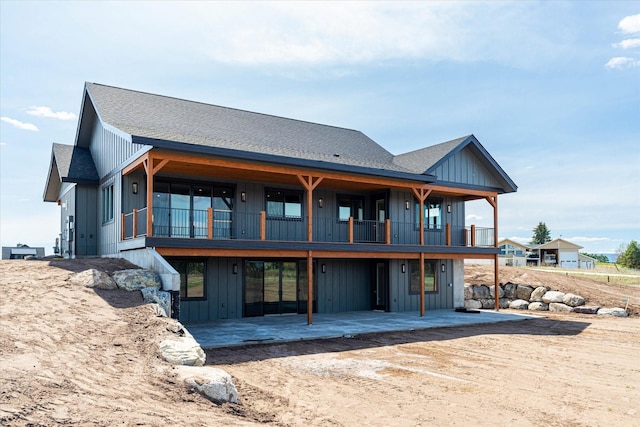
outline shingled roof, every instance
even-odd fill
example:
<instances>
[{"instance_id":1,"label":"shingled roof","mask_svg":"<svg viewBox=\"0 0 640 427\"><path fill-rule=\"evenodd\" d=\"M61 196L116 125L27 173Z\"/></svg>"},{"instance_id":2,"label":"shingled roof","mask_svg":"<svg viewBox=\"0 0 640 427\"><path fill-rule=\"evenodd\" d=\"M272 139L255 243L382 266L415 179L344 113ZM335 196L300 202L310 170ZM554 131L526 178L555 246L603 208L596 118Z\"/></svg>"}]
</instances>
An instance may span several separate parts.
<instances>
[{"instance_id":1,"label":"shingled roof","mask_svg":"<svg viewBox=\"0 0 640 427\"><path fill-rule=\"evenodd\" d=\"M232 150L320 162L331 164L352 166L405 173L410 171L393 162L393 155L368 137L359 131L191 101L91 83L86 83L87 91L101 120L131 136L133 141L164 147L167 141L203 147Z\"/></svg>"},{"instance_id":2,"label":"shingled roof","mask_svg":"<svg viewBox=\"0 0 640 427\"><path fill-rule=\"evenodd\" d=\"M93 185L97 185L100 179L90 152L87 148L54 143L52 149L52 155L47 183L43 197L45 201L56 201L60 191L61 183L66 182Z\"/></svg>"}]
</instances>

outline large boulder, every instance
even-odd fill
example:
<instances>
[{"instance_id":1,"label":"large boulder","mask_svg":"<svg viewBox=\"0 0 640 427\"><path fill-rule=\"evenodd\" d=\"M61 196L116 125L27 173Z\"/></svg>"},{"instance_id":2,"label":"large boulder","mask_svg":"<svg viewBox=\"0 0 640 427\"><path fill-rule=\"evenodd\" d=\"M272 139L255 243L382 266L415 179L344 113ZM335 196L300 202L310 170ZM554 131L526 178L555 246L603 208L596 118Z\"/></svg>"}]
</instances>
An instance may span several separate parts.
<instances>
[{"instance_id":1,"label":"large boulder","mask_svg":"<svg viewBox=\"0 0 640 427\"><path fill-rule=\"evenodd\" d=\"M512 282L508 282L503 286L504 296L505 298L512 299L516 298L517 284L511 283Z\"/></svg>"},{"instance_id":2,"label":"large boulder","mask_svg":"<svg viewBox=\"0 0 640 427\"><path fill-rule=\"evenodd\" d=\"M119 288L125 289L131 291L140 290L146 288L153 287L157 289L161 289L162 285L161 279L158 273L152 270L140 269L128 269L114 272L112 276Z\"/></svg>"},{"instance_id":3,"label":"large boulder","mask_svg":"<svg viewBox=\"0 0 640 427\"><path fill-rule=\"evenodd\" d=\"M517 299L526 300L528 303L533 290L534 290L532 286L528 285L519 285L517 286L516 295Z\"/></svg>"},{"instance_id":4,"label":"large boulder","mask_svg":"<svg viewBox=\"0 0 640 427\"><path fill-rule=\"evenodd\" d=\"M506 298L500 298L499 301L499 308L504 309L509 308L510 300Z\"/></svg>"},{"instance_id":5,"label":"large boulder","mask_svg":"<svg viewBox=\"0 0 640 427\"><path fill-rule=\"evenodd\" d=\"M478 285L473 287L473 298L476 299L487 299L491 297L490 292L488 287L484 285Z\"/></svg>"},{"instance_id":6,"label":"large boulder","mask_svg":"<svg viewBox=\"0 0 640 427\"><path fill-rule=\"evenodd\" d=\"M473 299L473 285L469 284L470 283L465 283L464 286L464 299L466 300Z\"/></svg>"},{"instance_id":7,"label":"large boulder","mask_svg":"<svg viewBox=\"0 0 640 427\"><path fill-rule=\"evenodd\" d=\"M464 306L465 308L474 309L479 309L483 308L481 302L477 300L472 299L468 299L464 301Z\"/></svg>"},{"instance_id":8,"label":"large boulder","mask_svg":"<svg viewBox=\"0 0 640 427\"><path fill-rule=\"evenodd\" d=\"M535 288L531 294L529 300L531 302L542 302L542 298L545 293L547 292L547 288L542 286Z\"/></svg>"},{"instance_id":9,"label":"large boulder","mask_svg":"<svg viewBox=\"0 0 640 427\"><path fill-rule=\"evenodd\" d=\"M223 370L211 366L201 367L180 366L176 368L177 375L191 387L195 389L217 404L221 404L226 402L237 403L238 393L230 375Z\"/></svg>"},{"instance_id":10,"label":"large boulder","mask_svg":"<svg viewBox=\"0 0 640 427\"><path fill-rule=\"evenodd\" d=\"M615 307L617 308L601 308L597 311L597 315L606 315L620 317L627 317L628 313L623 308L619 308Z\"/></svg>"},{"instance_id":11,"label":"large boulder","mask_svg":"<svg viewBox=\"0 0 640 427\"><path fill-rule=\"evenodd\" d=\"M554 312L569 313L573 311L573 307L571 307L563 303L551 302L553 303L549 303L549 311Z\"/></svg>"},{"instance_id":12,"label":"large boulder","mask_svg":"<svg viewBox=\"0 0 640 427\"><path fill-rule=\"evenodd\" d=\"M150 287L141 289L142 296L144 301L148 303L153 303L158 304L159 308L158 313L160 317L169 317L170 313L171 301L171 297L169 293L165 291L161 291L154 287Z\"/></svg>"},{"instance_id":13,"label":"large boulder","mask_svg":"<svg viewBox=\"0 0 640 427\"><path fill-rule=\"evenodd\" d=\"M553 303L563 303L564 298L565 294L563 292L555 291L549 291L544 294L542 298L542 302L544 302L548 304Z\"/></svg>"},{"instance_id":14,"label":"large boulder","mask_svg":"<svg viewBox=\"0 0 640 427\"><path fill-rule=\"evenodd\" d=\"M574 307L573 310L574 313L587 314L597 314L597 313L600 308L600 306L586 306L582 306Z\"/></svg>"},{"instance_id":15,"label":"large boulder","mask_svg":"<svg viewBox=\"0 0 640 427\"><path fill-rule=\"evenodd\" d=\"M104 272L94 269L89 269L87 270L74 274L67 279L71 284L93 288L102 289L117 289L117 284L109 275Z\"/></svg>"},{"instance_id":16,"label":"large boulder","mask_svg":"<svg viewBox=\"0 0 640 427\"><path fill-rule=\"evenodd\" d=\"M567 305L572 307L576 307L581 306L585 304L585 299L581 296L570 293L568 293L564 295L563 299L563 303Z\"/></svg>"},{"instance_id":17,"label":"large boulder","mask_svg":"<svg viewBox=\"0 0 640 427\"><path fill-rule=\"evenodd\" d=\"M206 355L198 343L187 330L183 328L179 322L176 322L176 330L180 332L181 336L174 339L168 339L161 342L159 347L163 358L170 363L177 365L196 366L203 366L206 360Z\"/></svg>"},{"instance_id":18,"label":"large boulder","mask_svg":"<svg viewBox=\"0 0 640 427\"><path fill-rule=\"evenodd\" d=\"M484 309L491 309L495 308L495 299L489 298L485 298L478 300L481 302L483 310Z\"/></svg>"},{"instance_id":19,"label":"large boulder","mask_svg":"<svg viewBox=\"0 0 640 427\"><path fill-rule=\"evenodd\" d=\"M529 301L522 299L516 299L509 304L509 308L512 309L527 310L529 305Z\"/></svg>"},{"instance_id":20,"label":"large boulder","mask_svg":"<svg viewBox=\"0 0 640 427\"><path fill-rule=\"evenodd\" d=\"M528 307L528 310L535 311L548 311L549 309L549 305L545 303L541 302L531 302Z\"/></svg>"},{"instance_id":21,"label":"large boulder","mask_svg":"<svg viewBox=\"0 0 640 427\"><path fill-rule=\"evenodd\" d=\"M490 286L489 288L490 296L493 298L495 298L495 286ZM503 298L504 296L504 291L502 287L500 286L498 286L498 293L499 298Z\"/></svg>"}]
</instances>

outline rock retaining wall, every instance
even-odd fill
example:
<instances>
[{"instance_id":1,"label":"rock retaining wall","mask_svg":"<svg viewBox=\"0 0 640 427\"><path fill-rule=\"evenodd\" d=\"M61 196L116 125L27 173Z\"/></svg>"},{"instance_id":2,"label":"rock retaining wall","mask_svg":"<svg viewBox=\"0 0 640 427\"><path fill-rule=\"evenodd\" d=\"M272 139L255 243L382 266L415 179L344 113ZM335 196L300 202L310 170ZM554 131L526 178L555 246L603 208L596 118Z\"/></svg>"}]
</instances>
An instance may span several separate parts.
<instances>
[{"instance_id":1,"label":"rock retaining wall","mask_svg":"<svg viewBox=\"0 0 640 427\"><path fill-rule=\"evenodd\" d=\"M516 284L508 282L504 284L500 284L498 288L499 308L507 308L521 310L562 312L567 313L571 312L587 314L611 315L625 318L628 314L623 308L605 308L595 305L587 306L584 298L578 295L552 290L547 286L533 287L526 284ZM479 285L464 283L465 308L474 309L493 309L495 302L495 287L491 285Z\"/></svg>"}]
</instances>

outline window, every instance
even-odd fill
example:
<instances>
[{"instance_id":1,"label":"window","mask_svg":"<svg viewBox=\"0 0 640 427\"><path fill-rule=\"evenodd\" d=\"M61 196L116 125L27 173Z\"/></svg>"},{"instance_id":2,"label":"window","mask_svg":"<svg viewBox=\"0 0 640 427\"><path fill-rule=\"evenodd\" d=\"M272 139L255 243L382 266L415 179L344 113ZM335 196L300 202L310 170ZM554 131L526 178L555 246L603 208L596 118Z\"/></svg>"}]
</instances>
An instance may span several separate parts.
<instances>
[{"instance_id":1,"label":"window","mask_svg":"<svg viewBox=\"0 0 640 427\"><path fill-rule=\"evenodd\" d=\"M110 185L102 189L102 222L105 223L112 221L114 218L114 205L113 184Z\"/></svg>"},{"instance_id":2,"label":"window","mask_svg":"<svg viewBox=\"0 0 640 427\"><path fill-rule=\"evenodd\" d=\"M436 269L436 261L426 260L424 262L424 287L425 293L430 292L437 292ZM418 260L410 260L409 264L410 281L409 294L419 294L420 290L420 266Z\"/></svg>"},{"instance_id":3,"label":"window","mask_svg":"<svg viewBox=\"0 0 640 427\"><path fill-rule=\"evenodd\" d=\"M180 299L205 299L205 265L204 261L174 261L170 263L180 275Z\"/></svg>"},{"instance_id":4,"label":"window","mask_svg":"<svg viewBox=\"0 0 640 427\"><path fill-rule=\"evenodd\" d=\"M347 221L351 216L356 220L364 220L364 199L360 197L342 195L337 197L338 213L338 218L343 221Z\"/></svg>"},{"instance_id":5,"label":"window","mask_svg":"<svg viewBox=\"0 0 640 427\"><path fill-rule=\"evenodd\" d=\"M440 200L427 199L424 204L424 229L441 229L442 225L442 201ZM416 203L416 225L420 226L419 225L420 218L419 215L419 203Z\"/></svg>"},{"instance_id":6,"label":"window","mask_svg":"<svg viewBox=\"0 0 640 427\"><path fill-rule=\"evenodd\" d=\"M267 216L272 217L295 218L302 218L302 194L296 191L276 190L266 190L266 210Z\"/></svg>"}]
</instances>

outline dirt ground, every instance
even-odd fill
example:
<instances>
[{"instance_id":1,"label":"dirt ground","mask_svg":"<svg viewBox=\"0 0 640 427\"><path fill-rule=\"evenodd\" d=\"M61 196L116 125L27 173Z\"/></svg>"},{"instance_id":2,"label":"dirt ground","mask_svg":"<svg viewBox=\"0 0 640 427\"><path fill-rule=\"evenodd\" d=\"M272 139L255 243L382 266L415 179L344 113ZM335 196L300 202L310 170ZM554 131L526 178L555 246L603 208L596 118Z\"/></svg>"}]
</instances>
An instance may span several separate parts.
<instances>
[{"instance_id":1,"label":"dirt ground","mask_svg":"<svg viewBox=\"0 0 640 427\"><path fill-rule=\"evenodd\" d=\"M0 261L0 425L162 425L166 426L255 425L267 423L274 425L346 426L363 425L514 425L523 426L640 425L640 286L607 285L582 278L564 277L526 269L501 269L501 280L545 285L584 296L591 305L620 306L622 297L631 297L629 319L576 314L546 315L532 320L486 325L364 335L353 338L266 345L207 351L207 362L230 372L239 391L239 403L217 406L178 382L171 366L159 357L158 342L171 336L171 320L155 317L152 308L142 303L140 292L100 291L70 285L66 280L73 272L95 267L110 271L126 268L125 261L92 259L67 261ZM468 268L466 282L492 283L491 267Z\"/></svg>"}]
</instances>

